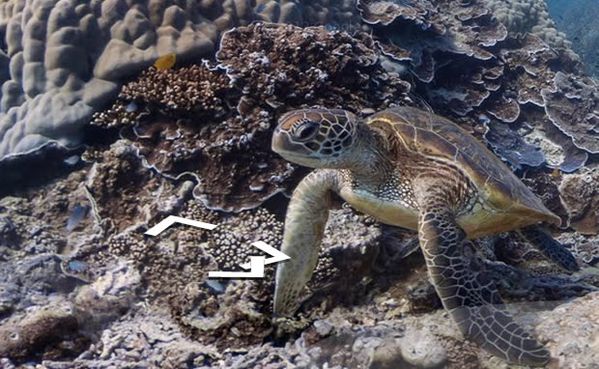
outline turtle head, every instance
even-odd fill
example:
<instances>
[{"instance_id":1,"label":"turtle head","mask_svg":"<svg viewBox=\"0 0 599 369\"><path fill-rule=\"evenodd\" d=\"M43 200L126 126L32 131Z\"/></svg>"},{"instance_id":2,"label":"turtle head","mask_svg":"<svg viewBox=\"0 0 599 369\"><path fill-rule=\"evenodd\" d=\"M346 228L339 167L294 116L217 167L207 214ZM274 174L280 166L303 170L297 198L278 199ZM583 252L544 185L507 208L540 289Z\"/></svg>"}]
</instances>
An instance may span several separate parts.
<instances>
[{"instance_id":1,"label":"turtle head","mask_svg":"<svg viewBox=\"0 0 599 369\"><path fill-rule=\"evenodd\" d=\"M358 123L357 117L348 111L332 109L303 109L289 112L282 116L272 138L272 149L287 160L305 166L315 168L341 168L348 167L352 160L352 148L357 137Z\"/></svg>"}]
</instances>

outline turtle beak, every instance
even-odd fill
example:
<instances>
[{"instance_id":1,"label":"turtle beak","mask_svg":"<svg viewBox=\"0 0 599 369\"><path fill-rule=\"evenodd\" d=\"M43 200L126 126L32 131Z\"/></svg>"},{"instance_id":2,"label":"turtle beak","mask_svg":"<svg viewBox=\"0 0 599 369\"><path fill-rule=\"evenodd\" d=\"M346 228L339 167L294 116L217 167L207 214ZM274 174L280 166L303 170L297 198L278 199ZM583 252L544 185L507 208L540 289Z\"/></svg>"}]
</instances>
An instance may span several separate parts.
<instances>
[{"instance_id":1,"label":"turtle beak","mask_svg":"<svg viewBox=\"0 0 599 369\"><path fill-rule=\"evenodd\" d=\"M271 146L272 150L277 153L280 154L281 151L283 151L283 148L287 146L289 140L288 139L287 135L282 131L280 127L277 127L274 132L272 137Z\"/></svg>"}]
</instances>

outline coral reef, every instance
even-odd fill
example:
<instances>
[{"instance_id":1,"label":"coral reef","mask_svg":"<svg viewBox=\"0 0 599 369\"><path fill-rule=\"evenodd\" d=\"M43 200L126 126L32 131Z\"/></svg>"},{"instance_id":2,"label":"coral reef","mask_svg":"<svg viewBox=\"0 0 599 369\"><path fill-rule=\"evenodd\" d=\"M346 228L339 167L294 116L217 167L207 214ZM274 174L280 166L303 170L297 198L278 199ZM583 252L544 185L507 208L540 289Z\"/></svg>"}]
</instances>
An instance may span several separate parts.
<instances>
[{"instance_id":1,"label":"coral reef","mask_svg":"<svg viewBox=\"0 0 599 369\"><path fill-rule=\"evenodd\" d=\"M272 333L270 318L272 269L266 282L238 281L231 283L205 280L205 272L221 268L211 261L214 250L210 246L212 236L211 232L175 228L156 240L144 239L134 225L120 237L111 226L113 234L106 249L98 243L96 255L115 252L117 256L132 259L137 266L126 273L139 271L140 277L124 274L120 276L97 270L103 276L92 288L80 287L74 301L79 307L76 317L91 327L76 329L74 339L70 331L53 339L52 343L61 342L59 346L46 346L43 365L50 368L130 366L140 362L150 365L168 358L164 367L228 367L250 368L259 365L307 365L314 362L375 363L425 363L438 360L457 366L464 360L473 360L479 366L489 358L477 359L480 351L470 346L470 357L462 352L464 344L440 313L417 317L399 319L415 308L404 309L400 300L410 295L386 292L377 281L373 283L372 266L381 232L373 221L344 209L332 213L319 268L315 277L314 297L306 303L303 311L311 316L295 329L300 335L286 348L261 345ZM274 241L280 236L281 223L263 209L224 216L206 209L191 199L181 206L179 214L225 225L234 237L225 246L247 254L247 242L261 236ZM110 324L118 316L140 299L136 297L137 283L127 284L141 278L145 304L140 304L123 319ZM96 336L101 326L107 326L98 341L87 348L90 336ZM63 220L56 223L65 225L70 212L64 210L55 214ZM64 193L72 185L63 183L58 186L67 198L76 195ZM431 299L423 299L421 311L430 311ZM416 337L428 343L412 351ZM98 209L110 202L106 197L98 197ZM30 280L32 268L27 268L18 273ZM40 282L58 279L55 275L40 277ZM14 199L5 199L4 206L18 204ZM421 280L426 274L423 270L412 275ZM415 335L423 327L428 327L425 335ZM105 254L100 260L105 264L111 258ZM406 286L406 281L396 279L395 284ZM501 281L509 275L501 268ZM567 359L566 364L579 359L572 356ZM386 277L393 269L382 269ZM448 340L444 332L450 331L452 339ZM352 345L352 350L341 349L347 344ZM324 298L317 292L324 287ZM18 362L20 356L16 355L12 359ZM81 227L90 231L84 222ZM75 177L66 182L77 182ZM30 293L34 288L24 288ZM399 268L406 269L403 262Z\"/></svg>"},{"instance_id":2,"label":"coral reef","mask_svg":"<svg viewBox=\"0 0 599 369\"><path fill-rule=\"evenodd\" d=\"M595 106L595 82L585 77L582 65L565 44L560 47L545 41L536 33L523 31L527 26L510 24L519 31L510 33L493 16L502 9L513 9L517 12L523 12L527 6L498 1L480 2L465 4L459 1L435 2L404 2L360 1L358 5L365 21L374 24L374 36L380 49L396 63L407 67L416 78L411 89L423 95L434 110L471 124L473 132L487 131L485 136L497 154L510 163L514 168L553 166L569 173L583 166L590 153L595 153L598 140L593 131L597 118ZM549 19L541 2L525 2L534 8L540 6L537 18ZM524 22L528 24L543 22L535 20ZM517 15L509 16L516 24Z\"/></svg>"},{"instance_id":3,"label":"coral reef","mask_svg":"<svg viewBox=\"0 0 599 369\"><path fill-rule=\"evenodd\" d=\"M2 91L0 102L0 159L29 152L51 143L73 146L81 142L82 129L89 121L93 113L105 107L117 94L122 83L149 66L161 55L174 52L181 63L189 62L213 53L222 33L235 26L244 25L256 20L304 24L336 24L346 26L359 23L348 1L320 2L307 1L300 3L267 0L253 1L208 1L188 2L177 0L139 1L103 1L44 0L35 2L13 1L0 3L0 27L3 45L0 60Z\"/></svg>"},{"instance_id":4,"label":"coral reef","mask_svg":"<svg viewBox=\"0 0 599 369\"><path fill-rule=\"evenodd\" d=\"M553 88L542 90L545 109L553 124L568 136L572 138L574 145L590 153L599 153L599 114L597 108L599 93L596 82L591 78L581 78L559 72L555 76Z\"/></svg>"},{"instance_id":5,"label":"coral reef","mask_svg":"<svg viewBox=\"0 0 599 369\"><path fill-rule=\"evenodd\" d=\"M550 20L542 2L472 1L357 1L339 0L295 1L255 0L198 1L194 5L176 0L84 2L14 1L0 4L2 96L0 100L0 157L27 151L52 140L72 145L89 119L99 138L67 161L68 173L15 191L0 199L0 366L8 368L42 366L48 368L186 368L391 367L506 368L503 364L464 340L440 309L440 301L430 284L414 233L382 225L342 204L330 214L315 274L304 292L297 317L272 320L273 266L267 266L264 280L207 279L209 270L235 270L257 252L252 242L280 245L288 193L305 171L270 152L271 133L279 116L287 110L312 106L347 109L361 117L397 104L421 106L451 118L494 150L564 223L549 230L576 255L582 271L567 276L514 234L504 234L468 243L477 263L494 279L520 324L535 330L563 367L591 367L598 358L579 354L594 345L592 333L598 329L595 311L599 281L597 158L597 89ZM153 238L143 233L170 214L219 225L214 231L175 226ZM177 64L170 69L151 67L157 56L177 51ZM248 24L255 19L326 27L309 27L264 23ZM70 63L76 56L86 63Z\"/></svg>"},{"instance_id":6,"label":"coral reef","mask_svg":"<svg viewBox=\"0 0 599 369\"><path fill-rule=\"evenodd\" d=\"M531 33L538 36L553 47L563 47L568 48L572 45L567 39L565 34L557 30L555 23L551 17L545 1L541 0L518 0L514 1L504 0L487 0L485 5L489 7L497 18L513 33Z\"/></svg>"},{"instance_id":7,"label":"coral reef","mask_svg":"<svg viewBox=\"0 0 599 369\"><path fill-rule=\"evenodd\" d=\"M7 60L3 64L2 97L0 101L0 158L25 153L53 141L68 145L80 143L81 127L86 124L94 111L100 109L116 96L123 79L131 76L148 66L161 54L177 52L184 60L206 55L213 50L218 32L216 26L185 2L165 0L153 5L143 3L110 1L87 1L83 3L67 0L61 1L5 2L0 5L0 21L5 49L2 56Z\"/></svg>"},{"instance_id":8,"label":"coral reef","mask_svg":"<svg viewBox=\"0 0 599 369\"><path fill-rule=\"evenodd\" d=\"M269 151L270 133L281 110L316 105L347 108L358 113L366 108L379 109L406 98L410 85L397 76L388 76L378 60L378 52L372 40L363 33L358 40L343 32L327 32L323 27L303 28L291 26L258 24L226 32L217 55L218 66L203 65L164 71L152 69L145 72L136 80L124 86L115 107L96 115L95 124L102 127L131 126L125 136L131 139L147 166L170 178L195 177L197 184L193 195L213 210L237 211L253 208L288 187L297 177L295 168ZM135 104L136 112L127 111L130 104Z\"/></svg>"}]
</instances>

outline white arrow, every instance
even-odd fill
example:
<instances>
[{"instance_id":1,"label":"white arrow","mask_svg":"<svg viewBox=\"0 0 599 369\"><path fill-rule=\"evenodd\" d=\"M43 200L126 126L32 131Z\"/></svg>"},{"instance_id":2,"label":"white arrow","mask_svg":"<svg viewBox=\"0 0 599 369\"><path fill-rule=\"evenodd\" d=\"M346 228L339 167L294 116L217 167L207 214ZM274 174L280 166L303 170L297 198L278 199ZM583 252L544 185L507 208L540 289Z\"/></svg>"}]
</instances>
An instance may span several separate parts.
<instances>
[{"instance_id":1,"label":"white arrow","mask_svg":"<svg viewBox=\"0 0 599 369\"><path fill-rule=\"evenodd\" d=\"M282 252L262 241L258 241L251 244L252 245L266 253L272 257L265 259L265 265L276 263L290 259L290 257ZM246 263L239 265L244 269L250 269L251 265L251 261L250 263Z\"/></svg>"},{"instance_id":2,"label":"white arrow","mask_svg":"<svg viewBox=\"0 0 599 369\"><path fill-rule=\"evenodd\" d=\"M251 271L249 272L214 271L210 271L208 274L208 278L233 278L237 279L242 278L263 278L264 276L265 256L250 256L250 261L249 265L251 265Z\"/></svg>"},{"instance_id":3,"label":"white arrow","mask_svg":"<svg viewBox=\"0 0 599 369\"><path fill-rule=\"evenodd\" d=\"M144 233L147 235L154 236L158 235L176 223L184 224L198 228L202 228L204 229L211 230L216 229L217 225L212 224L180 217L171 215L166 218Z\"/></svg>"},{"instance_id":4,"label":"white arrow","mask_svg":"<svg viewBox=\"0 0 599 369\"><path fill-rule=\"evenodd\" d=\"M212 271L208 273L209 278L263 278L265 265L276 263L290 259L290 257L273 247L262 241L255 241L251 245L261 250L272 257L269 258L262 256L250 256L250 262L240 265L242 269L251 270L248 272ZM178 223L209 230L215 229L217 225L171 215L166 218L145 232L145 235L156 236L163 232L174 224Z\"/></svg>"}]
</instances>

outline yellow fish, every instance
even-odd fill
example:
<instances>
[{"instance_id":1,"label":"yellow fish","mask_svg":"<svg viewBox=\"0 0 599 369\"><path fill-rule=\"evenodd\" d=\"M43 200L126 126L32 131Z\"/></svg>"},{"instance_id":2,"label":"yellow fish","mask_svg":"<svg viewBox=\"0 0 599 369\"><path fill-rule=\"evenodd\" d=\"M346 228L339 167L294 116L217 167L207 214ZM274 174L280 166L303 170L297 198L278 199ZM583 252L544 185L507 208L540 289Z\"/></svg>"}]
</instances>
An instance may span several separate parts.
<instances>
[{"instance_id":1,"label":"yellow fish","mask_svg":"<svg viewBox=\"0 0 599 369\"><path fill-rule=\"evenodd\" d=\"M170 53L165 55L161 56L155 61L154 66L157 70L167 70L171 68L175 65L176 59L176 54L174 53Z\"/></svg>"}]
</instances>

